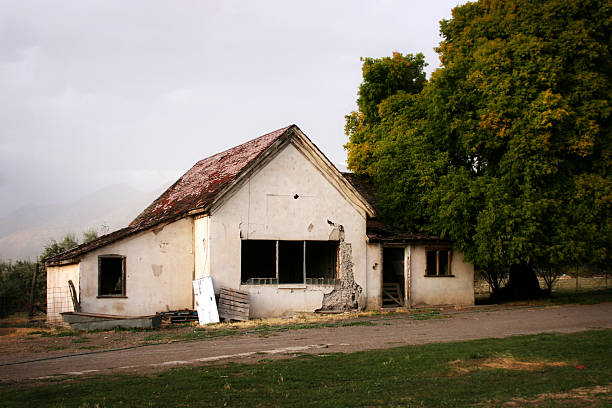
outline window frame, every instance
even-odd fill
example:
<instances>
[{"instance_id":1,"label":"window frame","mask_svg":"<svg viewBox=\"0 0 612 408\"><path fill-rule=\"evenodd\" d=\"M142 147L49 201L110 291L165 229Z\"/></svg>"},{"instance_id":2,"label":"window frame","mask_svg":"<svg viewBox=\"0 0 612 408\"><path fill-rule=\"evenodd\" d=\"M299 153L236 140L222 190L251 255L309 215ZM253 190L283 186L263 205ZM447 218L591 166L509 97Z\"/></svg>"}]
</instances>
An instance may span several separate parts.
<instances>
[{"instance_id":1,"label":"window frame","mask_svg":"<svg viewBox=\"0 0 612 408\"><path fill-rule=\"evenodd\" d=\"M255 279L258 281L249 282L242 280L242 264L243 260L241 258L241 285L277 285L277 287L294 287L298 286L303 287L307 285L334 285L338 283L339 278L339 241L335 240L267 240L245 239L241 239L241 257L242 255L242 245L248 241L270 241L275 242L275 278L251 278L248 280ZM308 277L307 266L307 247L309 242L330 242L334 243L336 247L335 252L336 252L334 270L334 278L322 278ZM302 280L299 282L286 283L288 282L281 283L279 274L280 272L279 264L281 242L301 242L302 246Z\"/></svg>"},{"instance_id":2,"label":"window frame","mask_svg":"<svg viewBox=\"0 0 612 408\"><path fill-rule=\"evenodd\" d=\"M123 255L113 254L98 255L98 293L97 298L127 298L126 285L126 256ZM105 294L101 293L102 287L102 259L121 259L121 281L122 283L121 294Z\"/></svg>"},{"instance_id":3,"label":"window frame","mask_svg":"<svg viewBox=\"0 0 612 408\"><path fill-rule=\"evenodd\" d=\"M437 278L454 277L452 270L452 259L453 251L451 247L425 247L425 272L424 276L430 278ZM429 273L428 264L428 253L435 251L436 253L436 269L435 273ZM447 252L447 272L444 274L440 274L440 252Z\"/></svg>"}]
</instances>

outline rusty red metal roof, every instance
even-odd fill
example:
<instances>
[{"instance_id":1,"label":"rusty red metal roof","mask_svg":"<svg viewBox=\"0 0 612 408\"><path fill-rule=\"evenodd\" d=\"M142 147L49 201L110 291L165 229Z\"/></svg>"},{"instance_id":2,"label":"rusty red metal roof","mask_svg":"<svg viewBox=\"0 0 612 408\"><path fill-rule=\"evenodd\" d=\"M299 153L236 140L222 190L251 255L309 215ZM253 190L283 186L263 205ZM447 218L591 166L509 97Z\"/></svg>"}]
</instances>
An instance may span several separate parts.
<instances>
[{"instance_id":1,"label":"rusty red metal roof","mask_svg":"<svg viewBox=\"0 0 612 408\"><path fill-rule=\"evenodd\" d=\"M276 130L237 146L199 161L131 222L129 226L73 248L58 255L44 260L48 264L56 264L74 260L85 253L154 226L163 222L175 220L183 217L193 210L203 208L212 203L218 195L236 179L250 164L255 162L266 150L297 126L292 125Z\"/></svg>"},{"instance_id":2,"label":"rusty red metal roof","mask_svg":"<svg viewBox=\"0 0 612 408\"><path fill-rule=\"evenodd\" d=\"M220 191L233 182L242 171L261 154L284 134L296 125L292 125L272 132L230 149L204 159L198 162L138 216L134 219L130 225L132 227L146 228L164 221L176 218L183 215L192 210L204 207L212 202Z\"/></svg>"}]
</instances>

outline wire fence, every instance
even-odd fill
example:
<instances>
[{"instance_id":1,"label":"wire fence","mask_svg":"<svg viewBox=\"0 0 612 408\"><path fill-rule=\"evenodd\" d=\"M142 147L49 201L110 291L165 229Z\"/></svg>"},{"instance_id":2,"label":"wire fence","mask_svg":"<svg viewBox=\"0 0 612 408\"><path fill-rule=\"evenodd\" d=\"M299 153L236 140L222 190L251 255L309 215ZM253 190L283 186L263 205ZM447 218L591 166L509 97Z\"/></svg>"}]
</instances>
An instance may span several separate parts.
<instances>
[{"instance_id":1,"label":"wire fence","mask_svg":"<svg viewBox=\"0 0 612 408\"><path fill-rule=\"evenodd\" d=\"M574 277L567 275L563 275L553 284L552 291L554 293L559 293L586 292L596 290L602 290L612 288L612 276L607 275L586 277ZM475 281L475 296L485 296L491 294L491 289L488 283L484 280L480 279ZM543 279L539 279L540 287L545 289L546 285Z\"/></svg>"},{"instance_id":2,"label":"wire fence","mask_svg":"<svg viewBox=\"0 0 612 408\"><path fill-rule=\"evenodd\" d=\"M47 288L47 324L57 326L68 326L62 319L61 313L74 311L69 287L67 284L64 286Z\"/></svg>"}]
</instances>

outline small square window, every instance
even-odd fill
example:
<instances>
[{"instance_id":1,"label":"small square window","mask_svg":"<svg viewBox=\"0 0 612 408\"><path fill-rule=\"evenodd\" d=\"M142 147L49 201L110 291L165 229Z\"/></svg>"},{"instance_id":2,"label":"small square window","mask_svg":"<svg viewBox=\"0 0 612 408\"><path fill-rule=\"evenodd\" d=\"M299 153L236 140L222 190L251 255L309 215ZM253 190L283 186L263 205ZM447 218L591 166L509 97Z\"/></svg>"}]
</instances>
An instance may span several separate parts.
<instances>
[{"instance_id":1,"label":"small square window","mask_svg":"<svg viewBox=\"0 0 612 408\"><path fill-rule=\"evenodd\" d=\"M451 276L451 262L452 252L450 249L440 248L433 248L429 249L426 249L426 267L425 276Z\"/></svg>"},{"instance_id":2,"label":"small square window","mask_svg":"<svg viewBox=\"0 0 612 408\"><path fill-rule=\"evenodd\" d=\"M105 297L105 296L116 297L125 296L126 292L125 277L125 257L118 255L106 255L98 257L98 296Z\"/></svg>"}]
</instances>

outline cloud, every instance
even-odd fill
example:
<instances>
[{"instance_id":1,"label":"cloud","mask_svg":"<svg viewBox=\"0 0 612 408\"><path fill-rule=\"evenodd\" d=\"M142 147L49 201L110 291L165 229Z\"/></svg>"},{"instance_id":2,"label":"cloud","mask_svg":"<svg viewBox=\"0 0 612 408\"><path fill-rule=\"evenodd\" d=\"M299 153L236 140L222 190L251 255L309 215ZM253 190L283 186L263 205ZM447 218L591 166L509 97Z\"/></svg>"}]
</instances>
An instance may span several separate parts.
<instances>
[{"instance_id":1,"label":"cloud","mask_svg":"<svg viewBox=\"0 0 612 408\"><path fill-rule=\"evenodd\" d=\"M344 115L355 108L356 91L361 80L361 56L381 57L396 52L425 52L432 71L438 64L433 48L438 43L438 20L449 17L454 1L427 2L426 7L403 1L257 1L190 2L186 1L45 1L7 2L0 11L0 122L0 171L5 181L0 186L0 213L32 201L58 201L124 181L141 189L187 168L199 159L290 123L297 123L333 162L344 163Z\"/></svg>"}]
</instances>

